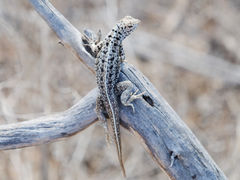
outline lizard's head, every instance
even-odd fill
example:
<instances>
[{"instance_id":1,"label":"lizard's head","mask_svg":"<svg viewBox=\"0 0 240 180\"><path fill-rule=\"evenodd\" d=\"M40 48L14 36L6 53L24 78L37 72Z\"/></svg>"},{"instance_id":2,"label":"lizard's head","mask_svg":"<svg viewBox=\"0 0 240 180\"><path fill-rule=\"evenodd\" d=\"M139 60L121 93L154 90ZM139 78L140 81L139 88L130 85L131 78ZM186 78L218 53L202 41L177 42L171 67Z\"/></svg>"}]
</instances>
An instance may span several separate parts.
<instances>
[{"instance_id":1,"label":"lizard's head","mask_svg":"<svg viewBox=\"0 0 240 180\"><path fill-rule=\"evenodd\" d=\"M135 30L140 22L141 21L130 16L125 16L124 18L120 20L120 24L123 34L124 38L130 34L131 32Z\"/></svg>"}]
</instances>

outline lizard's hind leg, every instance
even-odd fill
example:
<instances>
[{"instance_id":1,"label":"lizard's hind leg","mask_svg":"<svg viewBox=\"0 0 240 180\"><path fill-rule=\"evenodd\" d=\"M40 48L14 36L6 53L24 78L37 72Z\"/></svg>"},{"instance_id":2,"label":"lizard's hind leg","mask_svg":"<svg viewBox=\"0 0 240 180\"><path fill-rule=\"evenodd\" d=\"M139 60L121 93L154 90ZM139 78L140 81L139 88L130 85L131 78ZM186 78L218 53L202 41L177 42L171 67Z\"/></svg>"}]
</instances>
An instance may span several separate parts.
<instances>
[{"instance_id":1,"label":"lizard's hind leg","mask_svg":"<svg viewBox=\"0 0 240 180\"><path fill-rule=\"evenodd\" d=\"M99 120L104 128L105 136L107 143L110 144L110 139L109 130L107 122L107 119L105 115L107 113L105 113L106 111L104 107L104 104L100 96L97 97L96 106L96 110L97 116Z\"/></svg>"},{"instance_id":2,"label":"lizard's hind leg","mask_svg":"<svg viewBox=\"0 0 240 180\"><path fill-rule=\"evenodd\" d=\"M122 81L117 84L117 88L118 94L122 94L120 96L121 103L125 106L130 106L132 108L133 112L134 113L135 113L135 109L133 104L132 102L136 99L142 98L142 95L146 92L144 92L137 94L139 90L138 88L135 92L133 92L134 88L134 85L129 81Z\"/></svg>"}]
</instances>

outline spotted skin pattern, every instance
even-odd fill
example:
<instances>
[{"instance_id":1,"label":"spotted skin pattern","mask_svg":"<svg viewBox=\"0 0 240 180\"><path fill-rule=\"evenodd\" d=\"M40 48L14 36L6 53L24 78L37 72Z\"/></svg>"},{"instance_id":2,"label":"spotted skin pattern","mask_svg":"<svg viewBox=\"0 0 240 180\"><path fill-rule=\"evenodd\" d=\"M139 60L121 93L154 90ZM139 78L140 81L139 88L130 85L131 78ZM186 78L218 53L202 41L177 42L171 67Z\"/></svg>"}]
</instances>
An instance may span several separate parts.
<instances>
[{"instance_id":1,"label":"spotted skin pattern","mask_svg":"<svg viewBox=\"0 0 240 180\"><path fill-rule=\"evenodd\" d=\"M98 118L103 122L106 129L108 133L111 132L115 143L121 168L124 176L125 176L125 170L122 158L122 154L120 132L120 127L119 108L117 98L118 94L122 93L120 99L123 105L127 106L131 106L134 113L134 108L131 102L136 99L141 97L143 93L137 95L137 91L134 93L132 93L133 86L130 81L119 82L119 76L121 68L121 63L125 60L125 55L123 49L122 42L131 32L135 30L137 26L140 21L130 16L126 16L118 22L105 38L103 41L98 42L95 40L88 40L88 44L91 44L91 49L90 53L96 58L95 67L96 73L96 77L99 93L97 100L96 106L96 110ZM110 124L110 126L107 125Z\"/></svg>"}]
</instances>

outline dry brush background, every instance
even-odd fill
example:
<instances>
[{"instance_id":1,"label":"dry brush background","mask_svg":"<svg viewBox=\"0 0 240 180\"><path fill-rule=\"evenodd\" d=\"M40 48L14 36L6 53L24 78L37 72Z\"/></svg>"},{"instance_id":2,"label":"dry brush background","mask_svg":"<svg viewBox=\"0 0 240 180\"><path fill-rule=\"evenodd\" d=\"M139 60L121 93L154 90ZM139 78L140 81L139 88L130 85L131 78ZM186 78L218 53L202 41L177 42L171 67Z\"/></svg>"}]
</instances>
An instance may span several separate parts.
<instances>
[{"instance_id":1,"label":"dry brush background","mask_svg":"<svg viewBox=\"0 0 240 180\"><path fill-rule=\"evenodd\" d=\"M236 180L240 178L240 112L240 77L239 73L240 61L240 1L236 0L135 0L131 1L125 0L120 1L114 0L97 1L91 0L76 0L64 1L50 1L73 24L81 31L87 27L96 31L101 28L104 36L118 19L126 15L130 15L143 21L137 31L124 44L127 60L141 70L153 83L169 103L196 135L229 179ZM12 123L26 120L51 113L65 110L73 105L91 89L96 86L94 75L87 70L68 50L60 45L56 36L35 11L27 0L18 1L10 0L6 1L0 0L0 124ZM106 145L102 126L95 124L82 132L62 141L40 146L0 152L0 180L37 180L110 179L122 179L121 173L114 149ZM139 141L126 130L122 130L123 150L128 179L168 179L143 148ZM141 39L140 43L135 44L136 39ZM146 36L146 31L150 36Z\"/></svg>"}]
</instances>

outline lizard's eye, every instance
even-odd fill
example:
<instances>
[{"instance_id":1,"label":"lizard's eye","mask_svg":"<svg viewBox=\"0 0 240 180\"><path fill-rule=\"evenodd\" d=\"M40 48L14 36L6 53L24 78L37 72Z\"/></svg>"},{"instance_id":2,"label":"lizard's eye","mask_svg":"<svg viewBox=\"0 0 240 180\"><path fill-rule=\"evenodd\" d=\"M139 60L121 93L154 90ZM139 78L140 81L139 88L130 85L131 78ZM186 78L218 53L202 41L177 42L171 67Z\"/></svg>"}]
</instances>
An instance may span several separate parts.
<instances>
[{"instance_id":1,"label":"lizard's eye","mask_svg":"<svg viewBox=\"0 0 240 180\"><path fill-rule=\"evenodd\" d=\"M133 25L128 25L127 27L127 31L128 29L130 32L133 27Z\"/></svg>"}]
</instances>

